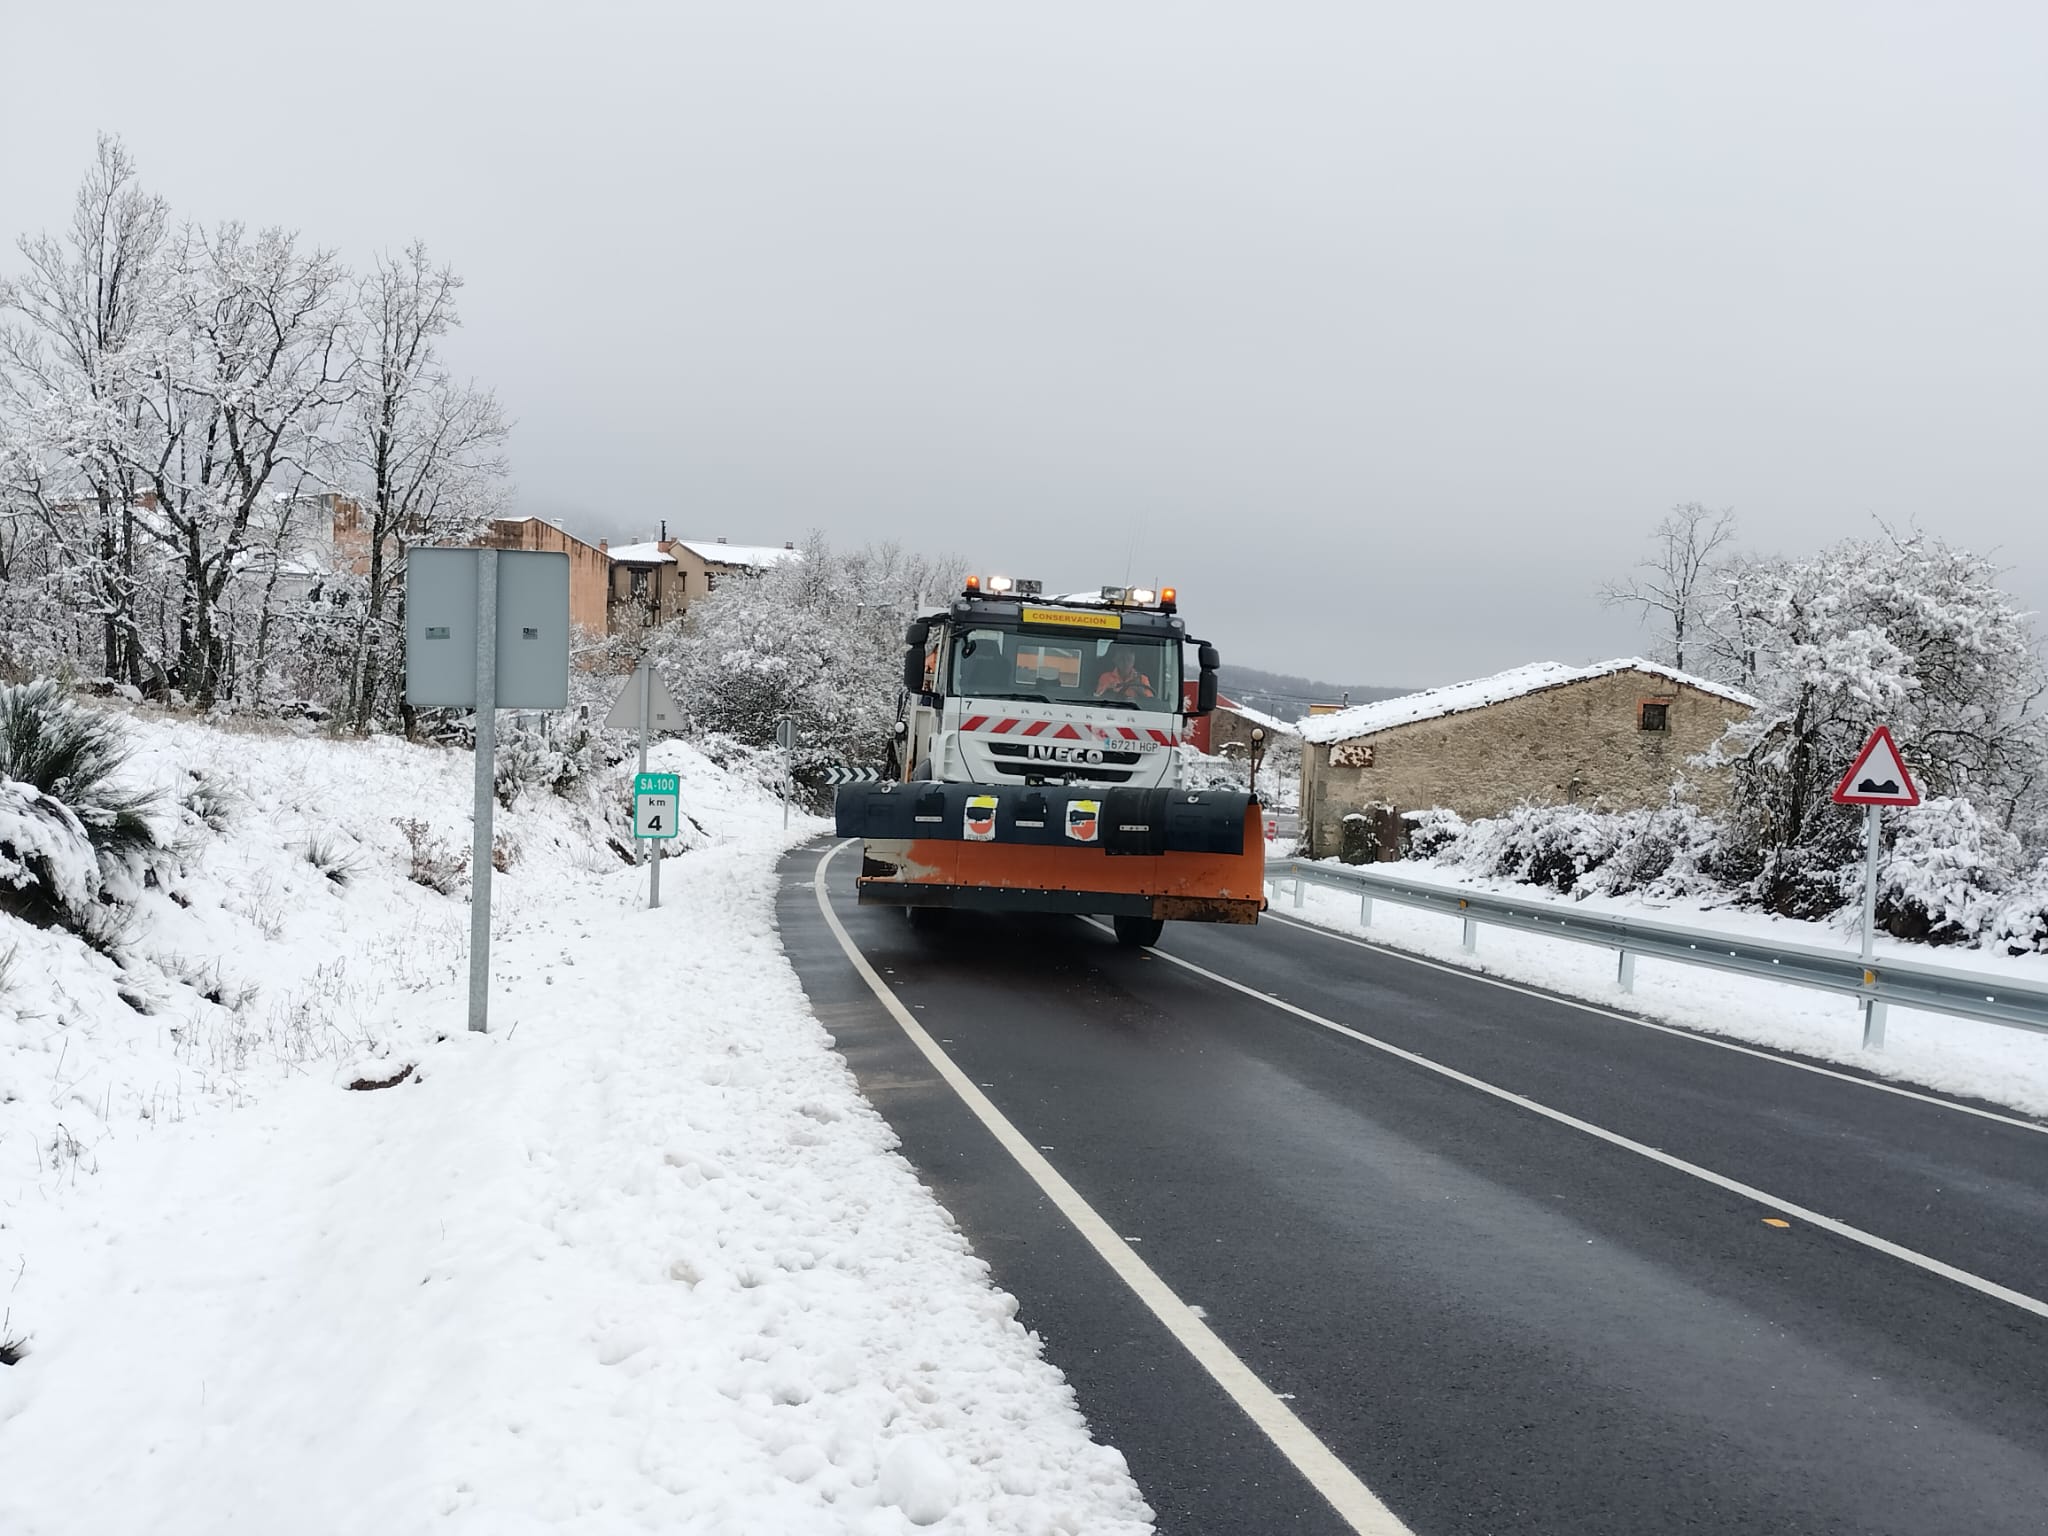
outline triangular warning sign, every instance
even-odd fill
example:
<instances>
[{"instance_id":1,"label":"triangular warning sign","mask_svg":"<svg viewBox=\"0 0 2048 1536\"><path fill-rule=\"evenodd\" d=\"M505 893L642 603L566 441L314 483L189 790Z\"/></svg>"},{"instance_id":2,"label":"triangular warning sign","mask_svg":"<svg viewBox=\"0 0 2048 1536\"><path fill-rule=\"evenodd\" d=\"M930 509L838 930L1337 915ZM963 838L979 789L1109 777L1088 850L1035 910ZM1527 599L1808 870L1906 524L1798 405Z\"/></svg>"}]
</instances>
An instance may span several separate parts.
<instances>
[{"instance_id":1,"label":"triangular warning sign","mask_svg":"<svg viewBox=\"0 0 2048 1536\"><path fill-rule=\"evenodd\" d=\"M605 730L636 731L640 728L642 684L640 672L631 675L604 723ZM681 713L658 670L651 673L650 710L647 726L650 731L674 731L682 728Z\"/></svg>"},{"instance_id":2,"label":"triangular warning sign","mask_svg":"<svg viewBox=\"0 0 2048 1536\"><path fill-rule=\"evenodd\" d=\"M1921 802L1921 796L1887 727L1880 725L1873 731L1850 768L1834 789L1832 798L1835 803L1888 806L1918 806Z\"/></svg>"}]
</instances>

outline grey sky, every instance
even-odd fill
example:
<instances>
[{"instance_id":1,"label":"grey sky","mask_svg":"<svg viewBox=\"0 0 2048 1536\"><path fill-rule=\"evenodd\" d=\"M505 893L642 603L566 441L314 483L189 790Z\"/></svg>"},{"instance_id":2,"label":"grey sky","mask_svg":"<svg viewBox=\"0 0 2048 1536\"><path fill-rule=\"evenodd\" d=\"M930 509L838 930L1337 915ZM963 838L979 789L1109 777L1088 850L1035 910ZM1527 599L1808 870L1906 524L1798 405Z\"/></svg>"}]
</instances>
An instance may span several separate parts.
<instances>
[{"instance_id":1,"label":"grey sky","mask_svg":"<svg viewBox=\"0 0 2048 1536\"><path fill-rule=\"evenodd\" d=\"M1636 648L1635 624L1592 599L1673 501L1734 505L1750 548L1802 550L1892 519L2003 552L2025 601L2048 603L2048 92L2048 9L2037 5L1559 6L768 4L233 3L15 4L1 34L14 65L0 97L0 241L61 222L98 128L120 132L180 214L289 223L355 257L418 235L469 278L457 361L508 403L520 504L590 535L670 532L776 543L815 528L841 543L884 537L1072 587L1132 576L1178 583L1192 624L1237 660L1344 681L1433 683L1539 659L1581 659Z\"/></svg>"}]
</instances>

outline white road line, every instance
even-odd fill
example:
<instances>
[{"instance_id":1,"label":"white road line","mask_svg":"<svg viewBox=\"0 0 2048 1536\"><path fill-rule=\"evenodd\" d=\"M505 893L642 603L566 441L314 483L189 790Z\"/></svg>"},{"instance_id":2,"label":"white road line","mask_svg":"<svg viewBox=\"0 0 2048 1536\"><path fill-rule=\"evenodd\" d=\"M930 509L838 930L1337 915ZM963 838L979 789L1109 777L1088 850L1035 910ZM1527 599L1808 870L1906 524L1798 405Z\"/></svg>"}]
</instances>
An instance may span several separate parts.
<instances>
[{"instance_id":1,"label":"white road line","mask_svg":"<svg viewBox=\"0 0 2048 1536\"><path fill-rule=\"evenodd\" d=\"M1830 1068L1691 1029L1657 1022L1631 1013L1508 980L1468 967L1413 953L1394 944L1363 939L1320 924L1269 912L1263 915L1286 926L1423 967L1466 978L1523 995L1787 1067L2040 1134L2048 1134L2048 1123L2016 1117Z\"/></svg>"},{"instance_id":2,"label":"white road line","mask_svg":"<svg viewBox=\"0 0 2048 1536\"><path fill-rule=\"evenodd\" d=\"M1257 1001L1577 1131L1758 1203L1774 1212L1792 1215L1814 1226L2036 1315L2048 1317L2048 1303L1848 1224L1614 1132L1275 997L1170 953L1153 949L1154 956ZM1084 919L1109 932L1108 927L1092 919Z\"/></svg>"},{"instance_id":3,"label":"white road line","mask_svg":"<svg viewBox=\"0 0 2048 1536\"><path fill-rule=\"evenodd\" d=\"M935 1070L1120 1278L1359 1536L1411 1536L1407 1528L1378 1499L1131 1248L976 1087L893 994L849 937L829 902L827 869L832 858L850 843L842 841L820 857L815 878L816 896L825 923L861 978Z\"/></svg>"}]
</instances>

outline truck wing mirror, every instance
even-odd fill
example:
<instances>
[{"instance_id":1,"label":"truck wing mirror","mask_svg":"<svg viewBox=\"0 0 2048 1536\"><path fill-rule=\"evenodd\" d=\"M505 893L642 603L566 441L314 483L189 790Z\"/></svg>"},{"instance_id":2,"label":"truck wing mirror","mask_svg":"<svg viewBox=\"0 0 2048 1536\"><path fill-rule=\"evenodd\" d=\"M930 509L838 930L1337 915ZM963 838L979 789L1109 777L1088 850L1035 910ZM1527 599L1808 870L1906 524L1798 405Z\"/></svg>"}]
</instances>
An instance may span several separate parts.
<instances>
[{"instance_id":1,"label":"truck wing mirror","mask_svg":"<svg viewBox=\"0 0 2048 1536\"><path fill-rule=\"evenodd\" d=\"M1199 673L1195 714L1206 715L1212 713L1216 707L1218 694L1216 670L1204 667Z\"/></svg>"},{"instance_id":2,"label":"truck wing mirror","mask_svg":"<svg viewBox=\"0 0 2048 1536\"><path fill-rule=\"evenodd\" d=\"M1198 665L1203 672L1215 672L1220 666L1220 654L1215 646L1207 643L1201 643L1198 650Z\"/></svg>"},{"instance_id":3,"label":"truck wing mirror","mask_svg":"<svg viewBox=\"0 0 2048 1536\"><path fill-rule=\"evenodd\" d=\"M906 649L903 666L902 683L906 691L915 694L921 693L925 686L924 664L931 627L929 619L916 619L908 625L905 632Z\"/></svg>"}]
</instances>

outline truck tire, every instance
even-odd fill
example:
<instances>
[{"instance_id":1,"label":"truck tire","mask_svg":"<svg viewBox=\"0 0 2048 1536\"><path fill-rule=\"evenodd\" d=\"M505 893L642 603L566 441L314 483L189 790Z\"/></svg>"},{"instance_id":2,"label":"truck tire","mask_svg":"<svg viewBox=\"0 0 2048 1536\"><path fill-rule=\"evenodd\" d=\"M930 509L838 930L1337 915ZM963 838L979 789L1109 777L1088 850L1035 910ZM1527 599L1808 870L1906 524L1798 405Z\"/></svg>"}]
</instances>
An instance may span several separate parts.
<instances>
[{"instance_id":1,"label":"truck tire","mask_svg":"<svg viewBox=\"0 0 2048 1536\"><path fill-rule=\"evenodd\" d=\"M932 932L942 927L947 913L945 908L926 906L909 906L904 909L909 925L916 932Z\"/></svg>"},{"instance_id":2,"label":"truck tire","mask_svg":"<svg viewBox=\"0 0 2048 1536\"><path fill-rule=\"evenodd\" d=\"M1158 918L1118 915L1112 919L1116 938L1121 946L1137 948L1147 948L1156 945L1163 933L1164 920Z\"/></svg>"}]
</instances>

